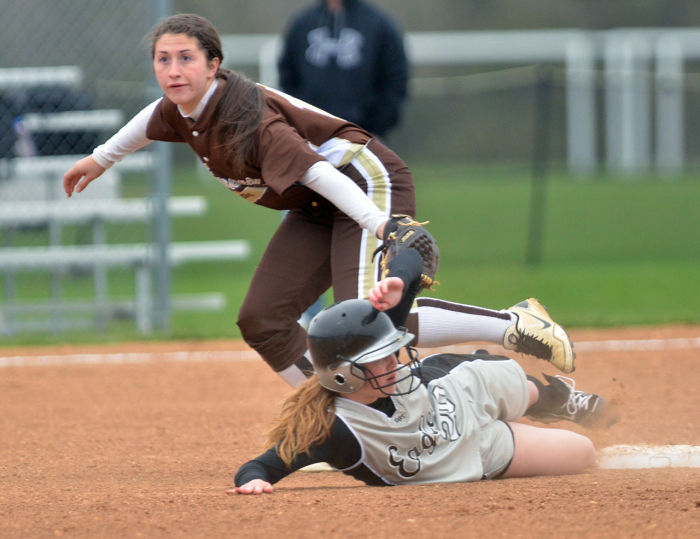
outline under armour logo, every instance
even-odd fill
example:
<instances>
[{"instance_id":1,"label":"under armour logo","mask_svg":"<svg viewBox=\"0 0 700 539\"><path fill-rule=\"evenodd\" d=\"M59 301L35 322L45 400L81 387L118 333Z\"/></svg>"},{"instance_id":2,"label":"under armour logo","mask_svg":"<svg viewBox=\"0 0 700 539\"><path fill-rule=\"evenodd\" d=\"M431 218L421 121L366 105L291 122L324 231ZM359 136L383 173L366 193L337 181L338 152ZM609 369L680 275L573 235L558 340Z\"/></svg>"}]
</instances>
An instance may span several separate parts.
<instances>
[{"instance_id":1,"label":"under armour logo","mask_svg":"<svg viewBox=\"0 0 700 539\"><path fill-rule=\"evenodd\" d=\"M337 39L330 37L328 27L319 27L309 32L307 36L309 44L305 55L307 60L313 65L320 68L326 67L331 59L335 58L338 66L345 69L350 69L360 64L362 60L361 49L364 39L358 31L350 28L343 28Z\"/></svg>"}]
</instances>

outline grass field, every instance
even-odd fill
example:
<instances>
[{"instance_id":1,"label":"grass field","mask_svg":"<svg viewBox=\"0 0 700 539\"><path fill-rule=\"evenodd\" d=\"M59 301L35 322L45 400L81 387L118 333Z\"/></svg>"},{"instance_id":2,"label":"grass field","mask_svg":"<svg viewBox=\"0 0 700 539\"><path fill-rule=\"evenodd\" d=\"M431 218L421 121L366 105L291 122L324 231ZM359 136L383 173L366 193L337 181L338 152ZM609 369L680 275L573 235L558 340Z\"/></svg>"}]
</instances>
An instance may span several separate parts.
<instances>
[{"instance_id":1,"label":"grass field","mask_svg":"<svg viewBox=\"0 0 700 539\"><path fill-rule=\"evenodd\" d=\"M531 177L527 167L476 167L463 165L413 166L418 195L418 219L431 221L429 227L439 242L442 257L438 278L441 284L432 296L501 309L529 296L539 297L558 321L569 327L700 323L700 178L696 175L669 180L654 178L624 179L605 177L578 179L553 172L542 185L542 233L538 235L540 263L527 263L529 250ZM187 265L173 272L173 293L224 292L229 302L225 311L214 313L178 313L172 316L169 337L177 339L237 338L236 314L260 255L281 217L279 212L256 207L227 192L218 183L190 168L178 169L173 186L174 195L206 195L210 209L205 217L180 219L173 222L172 239L189 240L248 238L253 246L253 257L243 262ZM131 321L114 323L106 333L78 332L62 335L28 335L10 338L6 343L121 340L140 338ZM116 295L130 294L131 273L125 273L123 279L111 279L110 292ZM66 285L66 295L81 295L92 288L89 276ZM126 182L124 196L139 196L145 193L144 181L133 179ZM121 228L120 235L136 240L147 231Z\"/></svg>"}]
</instances>

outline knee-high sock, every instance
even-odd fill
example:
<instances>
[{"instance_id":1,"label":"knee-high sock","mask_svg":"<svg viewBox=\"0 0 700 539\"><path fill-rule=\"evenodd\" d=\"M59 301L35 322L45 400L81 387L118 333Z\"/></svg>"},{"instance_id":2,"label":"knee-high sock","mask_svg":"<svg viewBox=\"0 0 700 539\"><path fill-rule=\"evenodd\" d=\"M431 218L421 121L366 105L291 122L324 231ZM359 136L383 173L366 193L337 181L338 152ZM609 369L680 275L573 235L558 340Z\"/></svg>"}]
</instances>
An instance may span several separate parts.
<instances>
[{"instance_id":1,"label":"knee-high sock","mask_svg":"<svg viewBox=\"0 0 700 539\"><path fill-rule=\"evenodd\" d=\"M511 326L514 320L508 310L493 310L431 298L417 298L418 324L418 337L417 346L424 347L434 347L450 345L472 341L480 341L491 342L502 345L506 329Z\"/></svg>"}]
</instances>

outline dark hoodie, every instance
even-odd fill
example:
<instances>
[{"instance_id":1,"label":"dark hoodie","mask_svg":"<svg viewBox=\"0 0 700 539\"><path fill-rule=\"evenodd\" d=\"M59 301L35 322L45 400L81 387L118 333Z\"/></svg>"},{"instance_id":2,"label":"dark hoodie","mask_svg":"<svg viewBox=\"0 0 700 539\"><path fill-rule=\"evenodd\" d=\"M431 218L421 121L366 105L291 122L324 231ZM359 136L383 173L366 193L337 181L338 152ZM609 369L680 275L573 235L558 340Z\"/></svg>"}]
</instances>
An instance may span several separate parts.
<instances>
[{"instance_id":1,"label":"dark hoodie","mask_svg":"<svg viewBox=\"0 0 700 539\"><path fill-rule=\"evenodd\" d=\"M321 0L301 11L290 23L285 34L283 50L278 62L280 87L283 91L344 119L357 124L376 135L383 135L399 121L402 104L407 94L408 65L400 29L385 13L361 0L344 0L342 9L334 14L328 10L325 0Z\"/></svg>"}]
</instances>

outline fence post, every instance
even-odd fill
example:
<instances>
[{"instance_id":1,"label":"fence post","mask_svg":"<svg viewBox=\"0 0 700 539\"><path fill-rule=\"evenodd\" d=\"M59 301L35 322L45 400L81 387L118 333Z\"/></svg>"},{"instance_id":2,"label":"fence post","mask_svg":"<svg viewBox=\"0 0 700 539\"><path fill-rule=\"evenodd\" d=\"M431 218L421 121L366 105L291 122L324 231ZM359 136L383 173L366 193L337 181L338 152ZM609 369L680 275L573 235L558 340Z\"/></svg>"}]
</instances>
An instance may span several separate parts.
<instances>
[{"instance_id":1,"label":"fence post","mask_svg":"<svg viewBox=\"0 0 700 539\"><path fill-rule=\"evenodd\" d=\"M156 269L156 295L154 307L151 311L154 319L154 325L160 332L167 332L169 328L171 301L171 272L169 263L170 227L170 218L167 207L171 189L172 169L172 149L168 143L159 142L155 151L155 162L154 172L155 187L153 195L153 205L155 220L154 225L155 229ZM164 18L172 13L170 0L157 0L156 5L156 19ZM156 92L161 93L157 87Z\"/></svg>"},{"instance_id":2,"label":"fence post","mask_svg":"<svg viewBox=\"0 0 700 539\"><path fill-rule=\"evenodd\" d=\"M549 112L551 105L552 72L550 68L541 66L536 71L535 88L534 125L532 165L532 175L530 199L529 221L526 254L526 265L540 265L542 256L542 247L544 232L544 224L546 209L546 180L549 146Z\"/></svg>"}]
</instances>

